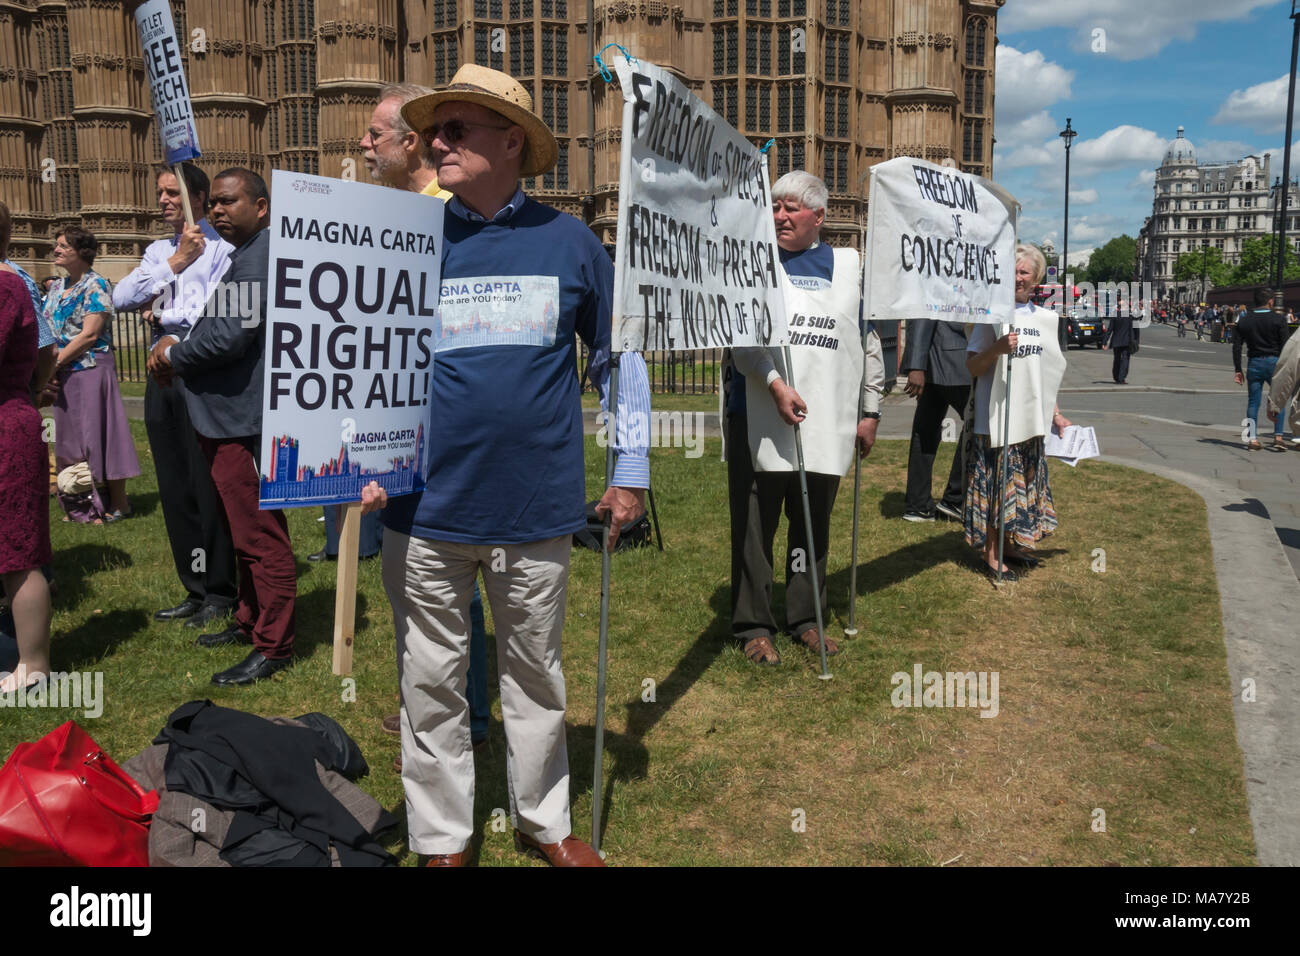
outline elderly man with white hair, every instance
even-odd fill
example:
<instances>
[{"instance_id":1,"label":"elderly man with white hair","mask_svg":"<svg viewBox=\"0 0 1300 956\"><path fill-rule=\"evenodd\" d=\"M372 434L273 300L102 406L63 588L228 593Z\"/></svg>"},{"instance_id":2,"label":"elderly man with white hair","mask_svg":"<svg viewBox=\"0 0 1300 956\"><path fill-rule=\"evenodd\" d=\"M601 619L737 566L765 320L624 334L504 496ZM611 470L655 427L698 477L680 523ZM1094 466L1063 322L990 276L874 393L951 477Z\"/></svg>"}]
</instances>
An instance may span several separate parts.
<instances>
[{"instance_id":1,"label":"elderly man with white hair","mask_svg":"<svg viewBox=\"0 0 1300 956\"><path fill-rule=\"evenodd\" d=\"M778 664L781 660L772 641L778 627L770 606L773 584L773 541L783 508L789 524L786 563L786 627L792 636L811 651L820 648L815 600L826 608L825 574L831 513L840 480L851 463L855 444L865 458L875 441L884 371L879 337L870 330L864 364L861 324L861 269L854 249L833 249L818 241L829 196L824 182L806 171L795 171L782 176L771 188L790 335L792 369L787 369L782 349L736 349L732 354L733 370L726 402L732 553L732 628L747 658L756 664ZM793 428L797 422L801 426L820 594L813 590ZM826 638L827 654L839 653L837 643Z\"/></svg>"}]
</instances>

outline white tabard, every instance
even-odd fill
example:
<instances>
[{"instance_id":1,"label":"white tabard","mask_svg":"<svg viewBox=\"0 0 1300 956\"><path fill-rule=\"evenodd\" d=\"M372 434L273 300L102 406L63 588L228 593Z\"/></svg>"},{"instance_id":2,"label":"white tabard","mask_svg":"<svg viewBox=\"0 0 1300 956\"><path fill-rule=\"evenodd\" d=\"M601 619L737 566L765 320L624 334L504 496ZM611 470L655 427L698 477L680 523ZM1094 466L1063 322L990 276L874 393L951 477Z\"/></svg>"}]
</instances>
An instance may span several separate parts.
<instances>
[{"instance_id":1,"label":"white tabard","mask_svg":"<svg viewBox=\"0 0 1300 956\"><path fill-rule=\"evenodd\" d=\"M787 384L792 384L808 406L807 416L800 427L807 472L843 476L852 462L864 363L859 317L861 290L857 251L850 249L835 249L832 282L810 277L782 275L788 323L792 343L804 338L818 344L791 344L792 376L787 372L783 349L770 349L776 369ZM753 376L745 376L749 441L756 472L786 472L798 470L798 462L793 427L781 420L765 382Z\"/></svg>"},{"instance_id":2,"label":"white tabard","mask_svg":"<svg viewBox=\"0 0 1300 956\"><path fill-rule=\"evenodd\" d=\"M1032 438L1046 436L1050 431L1059 388L1066 368L1066 360L1059 347L1057 315L1054 311L1034 306L1016 308L1013 328L1018 332L1017 353L1011 360L1010 445L1018 444ZM1000 356L992 382L989 404L990 447L1003 446L1004 415L1007 403L1007 356Z\"/></svg>"}]
</instances>

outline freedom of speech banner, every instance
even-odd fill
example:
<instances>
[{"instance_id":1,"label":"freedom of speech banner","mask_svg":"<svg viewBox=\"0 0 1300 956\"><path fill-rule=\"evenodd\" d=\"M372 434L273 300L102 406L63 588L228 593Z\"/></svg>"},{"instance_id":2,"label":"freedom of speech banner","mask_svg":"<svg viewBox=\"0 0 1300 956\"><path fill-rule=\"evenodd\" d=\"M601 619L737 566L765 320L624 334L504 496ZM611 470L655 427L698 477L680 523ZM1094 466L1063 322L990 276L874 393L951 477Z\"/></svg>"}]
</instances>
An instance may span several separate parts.
<instances>
[{"instance_id":1,"label":"freedom of speech banner","mask_svg":"<svg viewBox=\"0 0 1300 956\"><path fill-rule=\"evenodd\" d=\"M359 501L362 488L374 479L392 496L422 491L429 458L425 426L437 333L444 204L435 198L377 186L274 169L266 328L260 499L264 509Z\"/></svg>"},{"instance_id":2,"label":"freedom of speech banner","mask_svg":"<svg viewBox=\"0 0 1300 956\"><path fill-rule=\"evenodd\" d=\"M613 341L615 350L686 350L751 346L778 346L786 342L786 319L765 155L668 72L643 60L622 59L615 66L625 99L622 126Z\"/></svg>"},{"instance_id":3,"label":"freedom of speech banner","mask_svg":"<svg viewBox=\"0 0 1300 956\"><path fill-rule=\"evenodd\" d=\"M1009 193L987 179L917 159L900 157L872 167L869 199L868 264L864 274L864 300L870 303L871 316L882 320L923 318L976 323L1008 322L1014 310L1014 249L1019 205Z\"/></svg>"},{"instance_id":4,"label":"freedom of speech banner","mask_svg":"<svg viewBox=\"0 0 1300 956\"><path fill-rule=\"evenodd\" d=\"M134 15L139 33L153 103L164 148L165 161L170 165L201 157L190 97L168 0L148 0L136 9Z\"/></svg>"}]
</instances>

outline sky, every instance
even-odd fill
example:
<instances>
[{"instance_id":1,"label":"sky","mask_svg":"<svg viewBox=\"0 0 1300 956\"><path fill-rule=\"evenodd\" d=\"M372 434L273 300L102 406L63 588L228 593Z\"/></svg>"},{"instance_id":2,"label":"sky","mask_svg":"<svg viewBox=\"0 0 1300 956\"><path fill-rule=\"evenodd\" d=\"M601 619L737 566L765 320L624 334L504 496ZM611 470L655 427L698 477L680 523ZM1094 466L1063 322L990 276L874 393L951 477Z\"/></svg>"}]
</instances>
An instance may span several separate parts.
<instances>
[{"instance_id":1,"label":"sky","mask_svg":"<svg viewBox=\"0 0 1300 956\"><path fill-rule=\"evenodd\" d=\"M1270 181L1281 176L1292 37L1291 0L1009 0L999 13L996 71L994 178L1021 201L1020 239L1040 243L1049 238L1060 250L1064 210L1065 149L1059 134L1069 117L1078 133L1070 152L1069 263L1083 263L1092 250L1123 233L1135 238L1152 207L1155 172L1181 124L1200 161L1234 161L1246 156L1273 153ZM1300 146L1293 145L1291 179L1300 178ZM1292 134L1300 137L1300 120Z\"/></svg>"}]
</instances>

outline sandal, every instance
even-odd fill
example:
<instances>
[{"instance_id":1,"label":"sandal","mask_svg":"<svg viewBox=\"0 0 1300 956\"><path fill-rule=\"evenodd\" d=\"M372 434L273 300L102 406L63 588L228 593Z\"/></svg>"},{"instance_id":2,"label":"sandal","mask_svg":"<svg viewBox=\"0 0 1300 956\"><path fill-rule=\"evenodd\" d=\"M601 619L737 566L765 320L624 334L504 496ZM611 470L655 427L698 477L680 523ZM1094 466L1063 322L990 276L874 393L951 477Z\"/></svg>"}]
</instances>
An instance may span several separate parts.
<instances>
[{"instance_id":1,"label":"sandal","mask_svg":"<svg viewBox=\"0 0 1300 956\"><path fill-rule=\"evenodd\" d=\"M821 643L818 638L817 628L814 626L801 633L797 639L804 646L813 652L820 653ZM838 646L830 637L825 637L826 657L836 656L841 650Z\"/></svg>"},{"instance_id":2,"label":"sandal","mask_svg":"<svg viewBox=\"0 0 1300 956\"><path fill-rule=\"evenodd\" d=\"M769 636L760 635L749 639L742 645L742 654L752 663L764 666L775 666L780 664L781 660Z\"/></svg>"},{"instance_id":3,"label":"sandal","mask_svg":"<svg viewBox=\"0 0 1300 956\"><path fill-rule=\"evenodd\" d=\"M1273 443L1269 446L1269 450L1275 452L1285 452L1288 447L1286 441L1281 437L1279 436L1274 438Z\"/></svg>"}]
</instances>

